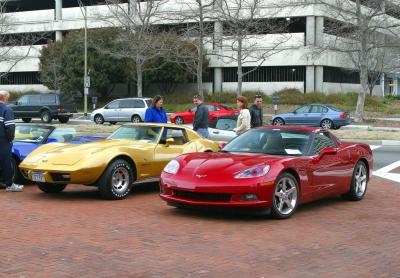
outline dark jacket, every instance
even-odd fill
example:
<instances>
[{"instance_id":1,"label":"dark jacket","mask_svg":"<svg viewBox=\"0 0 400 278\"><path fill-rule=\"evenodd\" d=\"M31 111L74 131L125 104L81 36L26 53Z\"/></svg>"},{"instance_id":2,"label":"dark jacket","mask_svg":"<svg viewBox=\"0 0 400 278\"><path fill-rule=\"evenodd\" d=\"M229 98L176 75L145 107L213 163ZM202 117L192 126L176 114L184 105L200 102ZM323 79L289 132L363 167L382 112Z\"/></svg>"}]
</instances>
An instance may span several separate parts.
<instances>
[{"instance_id":1,"label":"dark jacket","mask_svg":"<svg viewBox=\"0 0 400 278\"><path fill-rule=\"evenodd\" d=\"M209 122L209 111L207 107L204 103L201 103L197 108L195 114L193 125L193 130L195 130L195 131L201 128L208 128Z\"/></svg>"},{"instance_id":2,"label":"dark jacket","mask_svg":"<svg viewBox=\"0 0 400 278\"><path fill-rule=\"evenodd\" d=\"M251 128L258 127L263 125L263 113L262 108L258 108L256 104L254 104L248 109L250 110L251 120Z\"/></svg>"},{"instance_id":3,"label":"dark jacket","mask_svg":"<svg viewBox=\"0 0 400 278\"><path fill-rule=\"evenodd\" d=\"M14 114L11 108L2 103L0 103L0 143L9 143L13 141L15 136L15 125Z\"/></svg>"},{"instance_id":4,"label":"dark jacket","mask_svg":"<svg viewBox=\"0 0 400 278\"><path fill-rule=\"evenodd\" d=\"M165 111L163 108L159 109L158 109L154 107L151 107L147 109L145 114L145 118L144 122L149 123L167 123L167 116Z\"/></svg>"}]
</instances>

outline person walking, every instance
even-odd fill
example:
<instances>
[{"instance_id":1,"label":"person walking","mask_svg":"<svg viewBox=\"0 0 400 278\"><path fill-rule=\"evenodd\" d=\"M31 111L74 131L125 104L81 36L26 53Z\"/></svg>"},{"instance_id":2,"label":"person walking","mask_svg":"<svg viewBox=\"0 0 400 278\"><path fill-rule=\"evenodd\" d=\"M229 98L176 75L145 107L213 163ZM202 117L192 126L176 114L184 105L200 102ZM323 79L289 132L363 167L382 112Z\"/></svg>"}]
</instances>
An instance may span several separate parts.
<instances>
[{"instance_id":1,"label":"person walking","mask_svg":"<svg viewBox=\"0 0 400 278\"><path fill-rule=\"evenodd\" d=\"M14 139L15 135L15 126L14 115L12 109L7 106L8 100L10 96L8 92L4 91L0 91L0 166L2 170L3 176L4 181L6 186L6 191L11 192L17 192L23 190L24 186L13 183L13 176L14 176L12 164L12 143Z\"/></svg>"},{"instance_id":2,"label":"person walking","mask_svg":"<svg viewBox=\"0 0 400 278\"><path fill-rule=\"evenodd\" d=\"M167 115L165 110L163 107L163 97L159 95L157 95L152 99L152 103L150 107L146 110L144 122L149 123L167 123L168 119L167 120Z\"/></svg>"},{"instance_id":3,"label":"person walking","mask_svg":"<svg viewBox=\"0 0 400 278\"><path fill-rule=\"evenodd\" d=\"M249 109L251 117L251 128L253 128L258 127L263 125L263 117L262 100L262 96L260 95L256 95L254 98L254 102L252 106Z\"/></svg>"},{"instance_id":4,"label":"person walking","mask_svg":"<svg viewBox=\"0 0 400 278\"><path fill-rule=\"evenodd\" d=\"M251 117L249 109L247 109L248 105L248 103L247 99L243 96L239 96L238 98L237 96L237 106L240 110L237 121L237 125L236 134L239 135L243 133L251 128Z\"/></svg>"},{"instance_id":5,"label":"person walking","mask_svg":"<svg viewBox=\"0 0 400 278\"><path fill-rule=\"evenodd\" d=\"M207 139L209 136L208 128L209 124L209 111L207 107L203 102L203 98L199 95L195 95L193 98L193 102L197 108L195 114L193 125L193 130L195 131Z\"/></svg>"}]
</instances>

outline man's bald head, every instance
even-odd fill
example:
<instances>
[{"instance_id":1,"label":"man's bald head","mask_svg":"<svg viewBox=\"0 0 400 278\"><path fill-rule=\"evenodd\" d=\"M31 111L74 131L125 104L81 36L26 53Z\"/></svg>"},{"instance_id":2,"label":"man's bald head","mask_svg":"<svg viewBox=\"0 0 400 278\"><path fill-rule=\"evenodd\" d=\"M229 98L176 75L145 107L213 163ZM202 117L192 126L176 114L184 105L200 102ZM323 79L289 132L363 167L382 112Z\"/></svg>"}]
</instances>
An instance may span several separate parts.
<instances>
[{"instance_id":1,"label":"man's bald head","mask_svg":"<svg viewBox=\"0 0 400 278\"><path fill-rule=\"evenodd\" d=\"M9 92L5 91L0 91L0 102L3 103L7 103L9 99L10 95Z\"/></svg>"}]
</instances>

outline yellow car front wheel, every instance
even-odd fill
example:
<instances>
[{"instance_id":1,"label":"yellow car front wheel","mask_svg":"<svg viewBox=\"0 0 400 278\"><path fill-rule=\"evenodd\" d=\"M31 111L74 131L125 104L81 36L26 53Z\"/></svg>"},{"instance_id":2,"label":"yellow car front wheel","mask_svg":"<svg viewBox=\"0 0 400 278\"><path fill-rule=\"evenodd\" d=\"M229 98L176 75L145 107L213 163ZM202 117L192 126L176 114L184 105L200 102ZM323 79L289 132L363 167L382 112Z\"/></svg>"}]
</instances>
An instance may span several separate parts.
<instances>
[{"instance_id":1,"label":"yellow car front wheel","mask_svg":"<svg viewBox=\"0 0 400 278\"><path fill-rule=\"evenodd\" d=\"M132 188L134 180L133 170L131 165L126 160L122 159L116 159L110 163L100 180L98 186L100 192L104 198L113 200L122 199L128 195Z\"/></svg>"}]
</instances>

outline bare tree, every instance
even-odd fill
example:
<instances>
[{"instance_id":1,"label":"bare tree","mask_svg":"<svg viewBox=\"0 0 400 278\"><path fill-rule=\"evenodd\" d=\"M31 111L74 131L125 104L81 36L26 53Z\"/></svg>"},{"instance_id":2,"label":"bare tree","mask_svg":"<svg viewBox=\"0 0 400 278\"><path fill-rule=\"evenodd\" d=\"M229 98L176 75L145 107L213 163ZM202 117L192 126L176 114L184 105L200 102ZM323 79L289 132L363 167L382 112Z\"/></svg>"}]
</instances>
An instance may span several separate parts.
<instances>
[{"instance_id":1,"label":"bare tree","mask_svg":"<svg viewBox=\"0 0 400 278\"><path fill-rule=\"evenodd\" d=\"M41 50L40 63L41 80L49 89L54 90L60 90L63 82L66 78L63 72L64 65L63 61L64 57L59 54L64 52L62 50L64 46L58 43L50 42L47 46ZM57 52L51 50L58 47L59 51ZM46 55L45 51L51 54L50 55Z\"/></svg>"},{"instance_id":2,"label":"bare tree","mask_svg":"<svg viewBox=\"0 0 400 278\"><path fill-rule=\"evenodd\" d=\"M224 53L221 55L228 61L235 61L238 67L237 74L238 79L237 94L241 96L243 78L255 70L265 62L270 57L286 49L284 45L291 37L289 33L285 33L287 26L286 21L282 22L278 22L272 18L279 12L280 7L271 6L266 9L262 5L264 0L216 0L217 16L223 23L223 35L222 46ZM262 45L259 38L259 34L275 34L275 36L271 36L267 44ZM250 69L244 71L243 67L249 65ZM261 8L263 8L263 13L261 16Z\"/></svg>"},{"instance_id":3,"label":"bare tree","mask_svg":"<svg viewBox=\"0 0 400 278\"><path fill-rule=\"evenodd\" d=\"M181 64L185 68L196 76L197 82L197 93L203 96L203 76L206 52L205 45L208 43L212 42L213 25L215 0L190 0L181 2L181 10L176 15L175 23L178 23L176 31L180 36L182 40L192 44L195 49L196 49L197 55L193 57L193 52L187 48L181 48L178 46L179 53L176 62ZM190 51L182 51L183 50L188 50Z\"/></svg>"},{"instance_id":4,"label":"bare tree","mask_svg":"<svg viewBox=\"0 0 400 278\"><path fill-rule=\"evenodd\" d=\"M344 54L345 60L351 62L350 67L355 68L359 72L361 89L358 94L355 116L355 121L358 122L364 120L364 112L365 98L371 87L371 83L376 83L376 75L387 69L388 51L400 47L400 20L388 16L385 10L385 0L315 0L314 4L318 5L330 19L325 31L328 35L322 44L313 50L320 54L326 51ZM375 78L371 78L374 74Z\"/></svg>"},{"instance_id":5,"label":"bare tree","mask_svg":"<svg viewBox=\"0 0 400 278\"><path fill-rule=\"evenodd\" d=\"M109 54L115 57L120 58L132 59L135 63L137 88L137 94L140 98L143 94L143 73L146 69L145 64L149 61L161 55L163 51L166 51L164 42L158 37L153 35L157 30L156 22L159 17L159 7L166 2L162 1L150 0L145 1L137 0L129 0L127 5L119 0L105 0L111 13L116 20L115 25L122 28L124 31L120 33L116 40L112 50Z\"/></svg>"}]
</instances>

